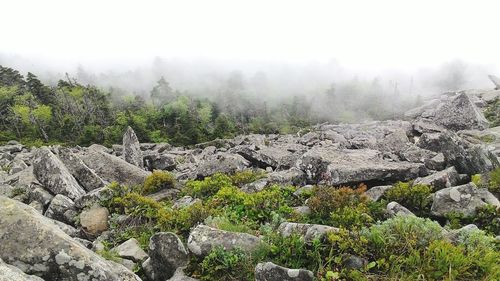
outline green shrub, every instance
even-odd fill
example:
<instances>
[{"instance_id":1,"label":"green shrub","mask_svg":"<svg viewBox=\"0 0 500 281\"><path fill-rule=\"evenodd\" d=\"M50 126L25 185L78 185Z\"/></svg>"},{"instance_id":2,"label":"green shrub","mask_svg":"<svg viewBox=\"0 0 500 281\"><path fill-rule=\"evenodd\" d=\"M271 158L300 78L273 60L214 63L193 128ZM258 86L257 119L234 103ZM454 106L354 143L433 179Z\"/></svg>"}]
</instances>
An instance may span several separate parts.
<instances>
[{"instance_id":1,"label":"green shrub","mask_svg":"<svg viewBox=\"0 0 500 281\"><path fill-rule=\"evenodd\" d=\"M459 228L465 225L470 224L474 224L480 228L488 233L496 235L500 235L500 209L492 205L485 205L477 208L476 210L476 214L472 216L464 216L463 214L455 212L446 214L446 218L448 219L448 224L450 228L454 229Z\"/></svg>"},{"instance_id":2,"label":"green shrub","mask_svg":"<svg viewBox=\"0 0 500 281\"><path fill-rule=\"evenodd\" d=\"M153 193L158 191L162 189L171 188L175 187L175 179L173 175L168 172L156 170L152 172L152 174L147 177L143 185L141 192L141 194L145 194L144 195Z\"/></svg>"},{"instance_id":3,"label":"green shrub","mask_svg":"<svg viewBox=\"0 0 500 281\"><path fill-rule=\"evenodd\" d=\"M490 172L489 177L488 189L492 192L496 193L500 193L500 167L499 167Z\"/></svg>"},{"instance_id":4,"label":"green shrub","mask_svg":"<svg viewBox=\"0 0 500 281\"><path fill-rule=\"evenodd\" d=\"M407 254L414 249L422 249L428 246L431 242L442 238L442 229L439 224L431 220L412 216L397 216L381 223L374 225L367 229L363 230L363 235L369 242L368 244L372 253L382 258L388 257L392 255L403 255Z\"/></svg>"},{"instance_id":5,"label":"green shrub","mask_svg":"<svg viewBox=\"0 0 500 281\"><path fill-rule=\"evenodd\" d=\"M234 185L238 186L242 186L249 183L253 182L264 177L265 177L265 172L261 170L256 170L249 169L245 170L236 172L232 175L231 174L231 179Z\"/></svg>"},{"instance_id":6,"label":"green shrub","mask_svg":"<svg viewBox=\"0 0 500 281\"><path fill-rule=\"evenodd\" d=\"M423 216L428 214L429 208L432 201L430 196L432 192L432 188L430 186L417 184L413 186L411 182L399 182L384 193L383 198L389 202L394 201L399 203L414 213L419 216Z\"/></svg>"},{"instance_id":7,"label":"green shrub","mask_svg":"<svg viewBox=\"0 0 500 281\"><path fill-rule=\"evenodd\" d=\"M214 195L223 187L229 187L233 186L232 180L229 176L219 173L217 173L209 177L207 177L203 180L192 180L187 182L183 190L183 194L191 196L197 198L205 199Z\"/></svg>"},{"instance_id":8,"label":"green shrub","mask_svg":"<svg viewBox=\"0 0 500 281\"><path fill-rule=\"evenodd\" d=\"M235 249L228 251L224 250L222 247L217 247L210 252L203 260L201 263L201 280L209 280L207 281L220 280L225 281L254 280L254 263L251 259L251 256L239 249Z\"/></svg>"}]
</instances>

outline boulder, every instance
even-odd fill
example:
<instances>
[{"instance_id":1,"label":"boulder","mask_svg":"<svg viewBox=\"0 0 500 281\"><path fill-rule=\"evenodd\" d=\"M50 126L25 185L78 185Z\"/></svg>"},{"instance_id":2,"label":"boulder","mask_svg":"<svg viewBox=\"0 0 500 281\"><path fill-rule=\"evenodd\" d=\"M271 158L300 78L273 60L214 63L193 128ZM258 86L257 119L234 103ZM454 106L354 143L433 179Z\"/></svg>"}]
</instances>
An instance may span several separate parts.
<instances>
[{"instance_id":1,"label":"boulder","mask_svg":"<svg viewBox=\"0 0 500 281\"><path fill-rule=\"evenodd\" d=\"M434 190L438 190L449 187L457 185L460 180L459 174L453 166L446 169L422 178L417 178L414 182L415 185L418 184L433 186Z\"/></svg>"},{"instance_id":2,"label":"boulder","mask_svg":"<svg viewBox=\"0 0 500 281\"><path fill-rule=\"evenodd\" d=\"M489 123L481 112L465 92L442 104L436 109L433 121L437 124L449 129L457 131L459 130L476 129L482 130L489 127Z\"/></svg>"},{"instance_id":3,"label":"boulder","mask_svg":"<svg viewBox=\"0 0 500 281\"><path fill-rule=\"evenodd\" d=\"M476 208L482 206L489 204L493 205L499 208L500 204L499 200L491 193L487 189L476 187L474 183L468 183L468 184L447 188L440 190L434 194L431 210L432 214L436 216L442 217L451 212L459 213L468 216L472 216L476 214Z\"/></svg>"},{"instance_id":4,"label":"boulder","mask_svg":"<svg viewBox=\"0 0 500 281\"><path fill-rule=\"evenodd\" d=\"M454 166L459 173L468 174L485 173L500 165L496 156L481 145L470 145L463 140L456 134L450 131L444 131L446 132L439 133L423 134L420 138L417 144L421 147L433 151L442 153L448 166Z\"/></svg>"},{"instance_id":5,"label":"boulder","mask_svg":"<svg viewBox=\"0 0 500 281\"><path fill-rule=\"evenodd\" d=\"M314 275L311 271L304 269L291 269L280 266L275 264L271 262L266 262L262 263L258 263L255 269L255 280L258 281L310 281L314 280Z\"/></svg>"},{"instance_id":6,"label":"boulder","mask_svg":"<svg viewBox=\"0 0 500 281\"><path fill-rule=\"evenodd\" d=\"M109 212L107 208L98 206L97 205L92 207L81 212L79 217L82 230L83 230L86 235L92 237L96 237L108 229L108 220Z\"/></svg>"},{"instance_id":7,"label":"boulder","mask_svg":"<svg viewBox=\"0 0 500 281\"><path fill-rule=\"evenodd\" d=\"M68 197L73 200L84 195L85 191L71 174L63 163L46 147L43 147L36 150L34 154L33 167L33 172L37 180L47 189L53 194L60 194Z\"/></svg>"},{"instance_id":8,"label":"boulder","mask_svg":"<svg viewBox=\"0 0 500 281\"><path fill-rule=\"evenodd\" d=\"M291 185L298 186L305 185L306 183L306 174L301 170L295 167L293 167L292 169L274 172L269 173L267 177L268 184L274 184Z\"/></svg>"},{"instance_id":9,"label":"boulder","mask_svg":"<svg viewBox=\"0 0 500 281\"><path fill-rule=\"evenodd\" d=\"M330 232L338 232L340 229L333 227L324 225L314 224L296 223L288 222L284 222L280 224L277 231L283 236L286 237L296 234L304 238L305 242L310 242L316 239L322 239Z\"/></svg>"},{"instance_id":10,"label":"boulder","mask_svg":"<svg viewBox=\"0 0 500 281\"><path fill-rule=\"evenodd\" d=\"M36 188L29 190L28 199L31 203L35 201L41 203L44 208L46 208L54 198L49 192L44 189L40 187L36 187Z\"/></svg>"},{"instance_id":11,"label":"boulder","mask_svg":"<svg viewBox=\"0 0 500 281\"><path fill-rule=\"evenodd\" d=\"M1 259L0 260L0 281L45 281L41 278L36 276L26 274L18 268L15 267L7 264Z\"/></svg>"},{"instance_id":12,"label":"boulder","mask_svg":"<svg viewBox=\"0 0 500 281\"><path fill-rule=\"evenodd\" d=\"M207 160L200 163L196 170L196 176L199 178L203 178L219 172L228 174L243 170L247 168L251 163L240 155L221 152L219 152L207 158Z\"/></svg>"},{"instance_id":13,"label":"boulder","mask_svg":"<svg viewBox=\"0 0 500 281\"><path fill-rule=\"evenodd\" d=\"M77 213L74 202L69 198L61 194L57 194L52 200L50 204L44 214L46 217L72 225L75 223L78 213Z\"/></svg>"},{"instance_id":14,"label":"boulder","mask_svg":"<svg viewBox=\"0 0 500 281\"><path fill-rule=\"evenodd\" d=\"M392 188L392 186L390 185L386 185L384 186L376 186L371 188L365 192L365 195L369 197L372 201L378 201L383 195L386 191Z\"/></svg>"},{"instance_id":15,"label":"boulder","mask_svg":"<svg viewBox=\"0 0 500 281\"><path fill-rule=\"evenodd\" d=\"M166 281L197 281L199 280L191 277L186 276L183 270L183 268L178 268L175 272L173 276L169 279Z\"/></svg>"},{"instance_id":16,"label":"boulder","mask_svg":"<svg viewBox=\"0 0 500 281\"><path fill-rule=\"evenodd\" d=\"M168 232L161 232L153 235L150 239L149 250L152 273L152 281L163 281L173 276L177 269L187 266L189 260L187 251L182 242L176 234Z\"/></svg>"},{"instance_id":17,"label":"boulder","mask_svg":"<svg viewBox=\"0 0 500 281\"><path fill-rule=\"evenodd\" d=\"M396 202L391 202L387 204L386 210L387 214L389 217L402 216L415 216L412 212L403 206Z\"/></svg>"},{"instance_id":18,"label":"boulder","mask_svg":"<svg viewBox=\"0 0 500 281\"><path fill-rule=\"evenodd\" d=\"M24 161L20 159L15 159L11 162L10 167L9 174L11 175L19 172L27 168L28 167Z\"/></svg>"},{"instance_id":19,"label":"boulder","mask_svg":"<svg viewBox=\"0 0 500 281\"><path fill-rule=\"evenodd\" d=\"M61 148L58 155L61 160L70 172L86 191L91 191L103 187L108 184L91 169L76 155L68 148Z\"/></svg>"},{"instance_id":20,"label":"boulder","mask_svg":"<svg viewBox=\"0 0 500 281\"><path fill-rule=\"evenodd\" d=\"M380 183L400 181L405 181L419 176L425 174L426 170L423 164L419 163L397 162L393 162L383 159L379 151L368 149L354 149L336 150L320 147L314 147L303 155L298 163L300 168L306 173L308 182L312 184L341 185L353 185L359 183Z\"/></svg>"},{"instance_id":21,"label":"boulder","mask_svg":"<svg viewBox=\"0 0 500 281\"><path fill-rule=\"evenodd\" d=\"M204 225L199 225L192 230L188 238L188 248L193 254L199 257L203 257L209 254L212 249L218 247L222 247L227 250L231 250L235 248L239 248L247 252L251 252L257 249L261 242L261 239L255 236L245 233L230 232L217 229Z\"/></svg>"},{"instance_id":22,"label":"boulder","mask_svg":"<svg viewBox=\"0 0 500 281\"><path fill-rule=\"evenodd\" d=\"M132 238L128 240L117 246L112 249L112 251L116 252L121 258L128 259L137 262L141 262L147 259L149 257L148 256L144 250L140 247L139 242L134 238Z\"/></svg>"},{"instance_id":23,"label":"boulder","mask_svg":"<svg viewBox=\"0 0 500 281\"><path fill-rule=\"evenodd\" d=\"M149 171L158 170L166 170L171 171L175 169L177 164L175 155L164 153L161 154L155 151L155 152L144 155L144 160L145 166Z\"/></svg>"},{"instance_id":24,"label":"boulder","mask_svg":"<svg viewBox=\"0 0 500 281\"><path fill-rule=\"evenodd\" d=\"M145 179L150 173L115 156L107 153L101 148L97 146L91 146L83 153L79 155L86 165L92 169L104 180L108 182L112 182L115 181L121 184L132 186L135 185L139 185L143 183Z\"/></svg>"},{"instance_id":25,"label":"boulder","mask_svg":"<svg viewBox=\"0 0 500 281\"><path fill-rule=\"evenodd\" d=\"M6 262L19 268L27 274L35 274L46 280L59 281L80 281L85 280L104 281L141 281L138 277L127 269L120 265L104 259L71 238L55 225L51 219L45 217L32 208L17 201L0 196L0 257Z\"/></svg>"},{"instance_id":26,"label":"boulder","mask_svg":"<svg viewBox=\"0 0 500 281\"><path fill-rule=\"evenodd\" d=\"M280 147L272 146L258 146L252 145L250 146L241 146L235 150L236 152L252 163L253 166L259 167L264 169L268 167L275 169L280 166L284 166L288 168L289 165L282 165L294 154L287 150Z\"/></svg>"},{"instance_id":27,"label":"boulder","mask_svg":"<svg viewBox=\"0 0 500 281\"><path fill-rule=\"evenodd\" d=\"M129 163L138 167L143 168L144 166L143 161L143 157L139 141L133 129L129 126L126 131L123 137L123 151L122 156L125 161Z\"/></svg>"},{"instance_id":28,"label":"boulder","mask_svg":"<svg viewBox=\"0 0 500 281\"><path fill-rule=\"evenodd\" d=\"M75 205L78 209L89 208L94 206L95 205L99 205L101 201L103 201L111 199L113 193L112 191L108 186L96 189L89 192L83 196L75 200Z\"/></svg>"},{"instance_id":29,"label":"boulder","mask_svg":"<svg viewBox=\"0 0 500 281\"><path fill-rule=\"evenodd\" d=\"M175 200L172 206L173 209L180 209L188 207L199 202L201 202L201 200L197 198L196 199L190 196L184 196L180 198L176 200Z\"/></svg>"}]
</instances>

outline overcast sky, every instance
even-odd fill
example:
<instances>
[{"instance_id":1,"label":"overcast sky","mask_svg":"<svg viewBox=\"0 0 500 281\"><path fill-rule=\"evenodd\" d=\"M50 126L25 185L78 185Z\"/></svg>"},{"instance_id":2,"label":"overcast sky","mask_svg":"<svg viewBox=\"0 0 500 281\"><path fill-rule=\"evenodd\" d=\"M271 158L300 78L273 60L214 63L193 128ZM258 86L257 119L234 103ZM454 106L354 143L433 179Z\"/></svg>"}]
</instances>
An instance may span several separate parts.
<instances>
[{"instance_id":1,"label":"overcast sky","mask_svg":"<svg viewBox=\"0 0 500 281\"><path fill-rule=\"evenodd\" d=\"M340 63L357 68L413 68L434 65L457 58L469 62L500 66L500 1L418 0L319 1L234 0L164 1L84 0L80 1L62 0L5 0L0 5L0 53L43 57L59 62L78 62L86 64L103 64L121 61L138 61L158 56L168 57L279 61L327 61L335 57Z\"/></svg>"}]
</instances>

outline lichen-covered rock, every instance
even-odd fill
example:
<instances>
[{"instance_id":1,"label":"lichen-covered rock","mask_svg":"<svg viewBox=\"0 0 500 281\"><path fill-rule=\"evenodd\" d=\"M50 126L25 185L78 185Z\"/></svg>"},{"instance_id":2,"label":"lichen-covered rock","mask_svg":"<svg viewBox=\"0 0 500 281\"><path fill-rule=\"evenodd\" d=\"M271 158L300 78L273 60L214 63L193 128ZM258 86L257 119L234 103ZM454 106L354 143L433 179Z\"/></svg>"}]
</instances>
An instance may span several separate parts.
<instances>
[{"instance_id":1,"label":"lichen-covered rock","mask_svg":"<svg viewBox=\"0 0 500 281\"><path fill-rule=\"evenodd\" d=\"M136 262L141 262L147 259L149 257L148 256L144 250L140 247L139 242L134 238L132 238L128 240L117 246L112 249L112 251L114 251L122 258L132 260Z\"/></svg>"},{"instance_id":2,"label":"lichen-covered rock","mask_svg":"<svg viewBox=\"0 0 500 281\"><path fill-rule=\"evenodd\" d=\"M369 197L372 201L378 201L383 195L386 191L392 188L392 186L390 185L386 185L384 186L376 186L371 188L365 192L365 195Z\"/></svg>"},{"instance_id":3,"label":"lichen-covered rock","mask_svg":"<svg viewBox=\"0 0 500 281\"><path fill-rule=\"evenodd\" d=\"M70 172L86 191L90 191L99 188L103 187L108 184L91 169L76 155L68 148L61 148L58 155L62 162L63 162Z\"/></svg>"},{"instance_id":4,"label":"lichen-covered rock","mask_svg":"<svg viewBox=\"0 0 500 281\"><path fill-rule=\"evenodd\" d=\"M145 179L150 173L115 156L108 153L96 146L91 146L84 152L79 154L80 157L86 165L96 172L102 179L108 182L116 181L122 184L131 186L135 185L139 185L143 183Z\"/></svg>"},{"instance_id":5,"label":"lichen-covered rock","mask_svg":"<svg viewBox=\"0 0 500 281\"><path fill-rule=\"evenodd\" d=\"M18 268L14 266L6 264L1 258L0 260L0 281L45 281L41 278L36 276L26 274Z\"/></svg>"},{"instance_id":6,"label":"lichen-covered rock","mask_svg":"<svg viewBox=\"0 0 500 281\"><path fill-rule=\"evenodd\" d=\"M81 212L79 217L80 219L80 224L82 228L86 235L91 237L95 237L99 235L108 229L108 220L109 212L107 208L98 206L97 205Z\"/></svg>"},{"instance_id":7,"label":"lichen-covered rock","mask_svg":"<svg viewBox=\"0 0 500 281\"><path fill-rule=\"evenodd\" d=\"M185 275L183 268L178 268L175 272L173 276L169 279L165 281L197 281L199 280Z\"/></svg>"},{"instance_id":8,"label":"lichen-covered rock","mask_svg":"<svg viewBox=\"0 0 500 281\"><path fill-rule=\"evenodd\" d=\"M44 189L40 187L36 187L36 188L30 190L28 196L30 202L34 202L35 201L41 203L44 208L48 206L53 199L54 197L49 192Z\"/></svg>"},{"instance_id":9,"label":"lichen-covered rock","mask_svg":"<svg viewBox=\"0 0 500 281\"><path fill-rule=\"evenodd\" d=\"M203 178L219 172L228 174L243 170L250 166L250 162L238 154L234 154L219 152L209 157L198 166L196 170L196 176L199 178Z\"/></svg>"},{"instance_id":10,"label":"lichen-covered rock","mask_svg":"<svg viewBox=\"0 0 500 281\"><path fill-rule=\"evenodd\" d=\"M437 124L452 130L481 129L485 129L489 127L489 123L481 112L465 92L444 103L436 109L433 121Z\"/></svg>"},{"instance_id":11,"label":"lichen-covered rock","mask_svg":"<svg viewBox=\"0 0 500 281\"><path fill-rule=\"evenodd\" d=\"M123 151L122 156L125 161L138 167L142 168L144 167L143 160L143 156L140 148L140 144L138 139L133 129L129 126L126 131L123 137Z\"/></svg>"},{"instance_id":12,"label":"lichen-covered rock","mask_svg":"<svg viewBox=\"0 0 500 281\"><path fill-rule=\"evenodd\" d=\"M103 281L141 281L138 277L130 271L122 266L104 259L74 240L57 227L52 220L43 216L29 206L5 197L0 197L0 257L6 262L19 268L29 274L35 274L46 280L59 281L84 281L88 280Z\"/></svg>"},{"instance_id":13,"label":"lichen-covered rock","mask_svg":"<svg viewBox=\"0 0 500 281\"><path fill-rule=\"evenodd\" d=\"M169 171L174 170L177 164L175 155L164 153L161 154L156 151L154 152L153 152L143 156L145 166L149 171L158 170L167 170Z\"/></svg>"},{"instance_id":14,"label":"lichen-covered rock","mask_svg":"<svg viewBox=\"0 0 500 281\"><path fill-rule=\"evenodd\" d=\"M67 197L58 193L52 200L46 211L44 215L49 218L63 222L67 224L73 225L75 222L78 214L73 201Z\"/></svg>"},{"instance_id":15,"label":"lichen-covered rock","mask_svg":"<svg viewBox=\"0 0 500 281\"><path fill-rule=\"evenodd\" d=\"M472 182L467 184L443 189L435 193L433 199L433 203L431 207L431 211L433 215L443 217L447 214L453 212L462 214L468 216L476 215L476 208L488 204L495 205L498 209L500 206L500 202L494 195L484 188L478 188Z\"/></svg>"},{"instance_id":16,"label":"lichen-covered rock","mask_svg":"<svg viewBox=\"0 0 500 281\"><path fill-rule=\"evenodd\" d=\"M321 184L335 185L354 184L364 182L386 182L403 181L423 175L426 171L424 165L419 163L399 162L393 162L383 159L382 155L379 151L368 149L352 149L338 150L321 147L314 147L303 155L298 163L301 169L307 174L308 182L312 184L320 183Z\"/></svg>"},{"instance_id":17,"label":"lichen-covered rock","mask_svg":"<svg viewBox=\"0 0 500 281\"><path fill-rule=\"evenodd\" d=\"M340 229L333 227L324 225L314 224L297 223L287 222L282 222L278 228L278 231L282 236L287 237L293 234L297 234L304 238L305 242L310 242L315 239L321 239L325 237L329 232L338 232Z\"/></svg>"},{"instance_id":18,"label":"lichen-covered rock","mask_svg":"<svg viewBox=\"0 0 500 281\"><path fill-rule=\"evenodd\" d=\"M446 169L422 178L417 178L414 182L415 185L418 184L433 186L434 190L438 190L449 187L457 185L460 180L459 174L453 166Z\"/></svg>"},{"instance_id":19,"label":"lichen-covered rock","mask_svg":"<svg viewBox=\"0 0 500 281\"><path fill-rule=\"evenodd\" d=\"M271 262L266 262L257 264L255 271L255 280L258 281L310 281L314 280L314 276L312 272L308 270L304 269L291 269L280 266L275 264Z\"/></svg>"},{"instance_id":20,"label":"lichen-covered rock","mask_svg":"<svg viewBox=\"0 0 500 281\"><path fill-rule=\"evenodd\" d=\"M396 202L391 202L387 204L386 209L387 214L389 217L402 216L415 216L412 212L405 207Z\"/></svg>"},{"instance_id":21,"label":"lichen-covered rock","mask_svg":"<svg viewBox=\"0 0 500 281\"><path fill-rule=\"evenodd\" d=\"M202 201L198 198L194 198L190 196L184 196L174 201L172 207L174 209L180 209L188 207Z\"/></svg>"},{"instance_id":22,"label":"lichen-covered rock","mask_svg":"<svg viewBox=\"0 0 500 281\"><path fill-rule=\"evenodd\" d=\"M47 147L43 147L36 150L34 154L33 167L33 172L39 182L53 194L61 194L66 196L73 200L84 195L85 191L78 183L65 166Z\"/></svg>"},{"instance_id":23,"label":"lichen-covered rock","mask_svg":"<svg viewBox=\"0 0 500 281\"><path fill-rule=\"evenodd\" d=\"M188 248L193 254L199 257L203 257L209 254L212 249L220 246L227 250L230 250L235 248L239 248L245 251L250 252L254 251L261 244L261 239L255 236L245 233L230 232L217 229L204 225L199 225L191 231L188 240Z\"/></svg>"},{"instance_id":24,"label":"lichen-covered rock","mask_svg":"<svg viewBox=\"0 0 500 281\"><path fill-rule=\"evenodd\" d=\"M177 269L187 266L188 262L188 253L179 237L173 233L167 232L161 232L153 235L150 239L149 250L151 269L151 273L152 281L163 281L173 276Z\"/></svg>"}]
</instances>

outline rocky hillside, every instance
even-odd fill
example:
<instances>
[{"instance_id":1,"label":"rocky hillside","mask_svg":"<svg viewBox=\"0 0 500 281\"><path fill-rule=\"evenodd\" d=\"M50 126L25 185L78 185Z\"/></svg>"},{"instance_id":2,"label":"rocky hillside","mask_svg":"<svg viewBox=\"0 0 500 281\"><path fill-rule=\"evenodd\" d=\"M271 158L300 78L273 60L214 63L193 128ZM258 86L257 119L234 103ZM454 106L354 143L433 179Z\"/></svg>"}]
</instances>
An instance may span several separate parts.
<instances>
[{"instance_id":1,"label":"rocky hillside","mask_svg":"<svg viewBox=\"0 0 500 281\"><path fill-rule=\"evenodd\" d=\"M189 148L172 146L166 143L140 143L131 127L124 133L123 144L108 148L98 145L70 148L58 146L30 148L14 141L0 148L0 280L220 280L392 280L396 279L411 280L500 280L498 240L500 233L500 127L491 127L483 112L497 106L500 91L465 91L458 93L447 93L407 113L404 120L335 125L322 123L310 131L295 135L246 135L199 144Z\"/></svg>"}]
</instances>

